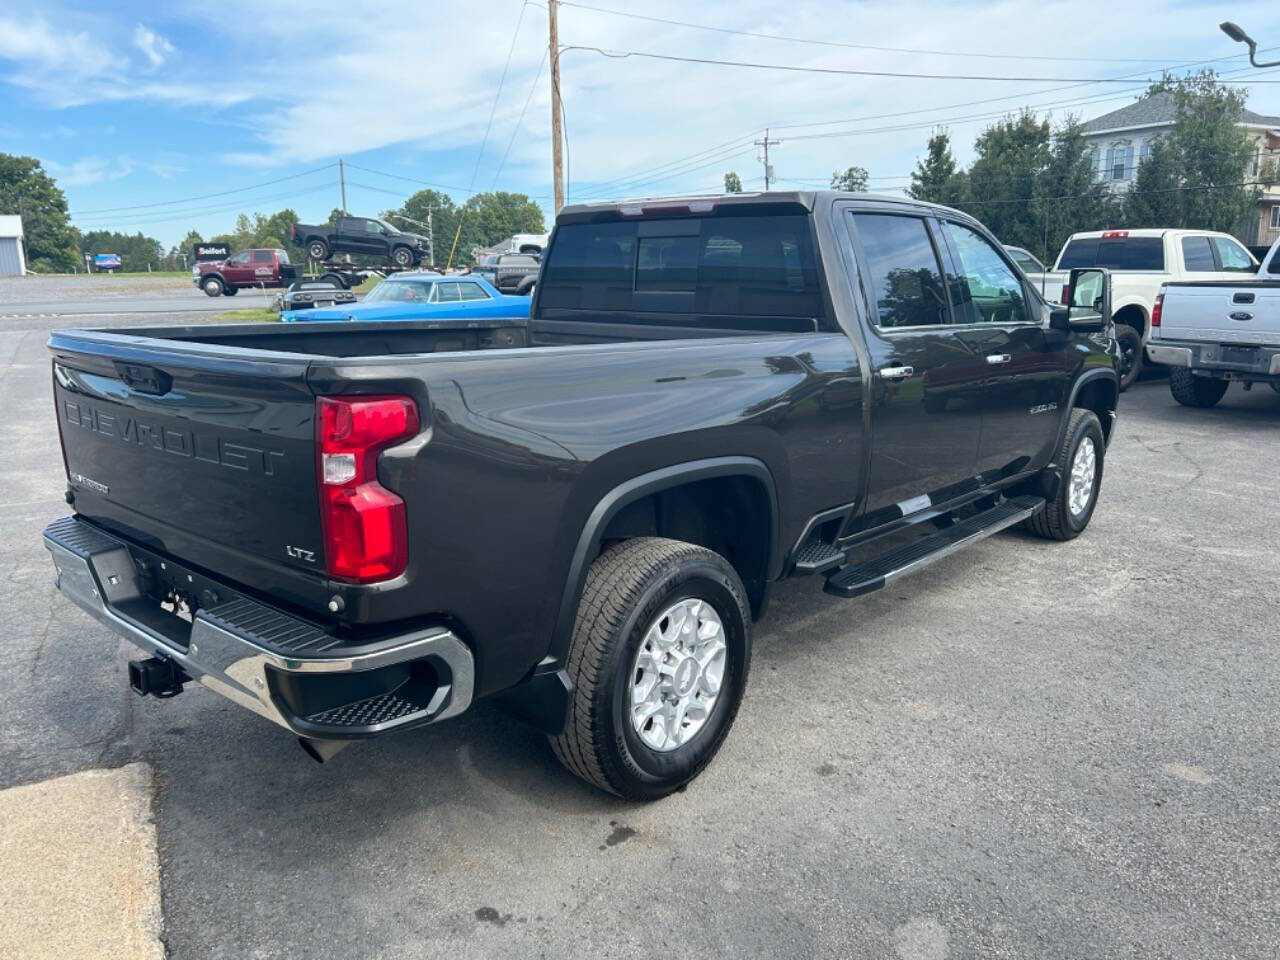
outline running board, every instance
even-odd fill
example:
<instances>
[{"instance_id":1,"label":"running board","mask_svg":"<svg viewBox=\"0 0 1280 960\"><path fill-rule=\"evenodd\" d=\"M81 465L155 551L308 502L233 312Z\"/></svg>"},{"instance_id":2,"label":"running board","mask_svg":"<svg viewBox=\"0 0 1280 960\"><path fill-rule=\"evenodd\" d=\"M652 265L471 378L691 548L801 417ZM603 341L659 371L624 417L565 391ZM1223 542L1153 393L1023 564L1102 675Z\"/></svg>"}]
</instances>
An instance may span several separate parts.
<instances>
[{"instance_id":1,"label":"running board","mask_svg":"<svg viewBox=\"0 0 1280 960\"><path fill-rule=\"evenodd\" d=\"M852 598L881 588L898 578L914 572L962 548L1033 516L1045 507L1044 497L1020 496L1003 502L995 507L962 520L943 530L887 553L858 564L844 567L829 575L824 586L825 592L843 598Z\"/></svg>"}]
</instances>

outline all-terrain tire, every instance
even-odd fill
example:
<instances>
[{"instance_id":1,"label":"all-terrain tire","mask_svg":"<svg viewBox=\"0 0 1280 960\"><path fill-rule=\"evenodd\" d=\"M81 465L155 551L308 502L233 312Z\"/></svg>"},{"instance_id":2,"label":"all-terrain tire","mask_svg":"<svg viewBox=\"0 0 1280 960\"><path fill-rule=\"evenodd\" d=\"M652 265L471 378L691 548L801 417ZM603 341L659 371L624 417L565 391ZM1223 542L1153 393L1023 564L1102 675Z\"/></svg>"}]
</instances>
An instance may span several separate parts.
<instances>
[{"instance_id":1,"label":"all-terrain tire","mask_svg":"<svg viewBox=\"0 0 1280 960\"><path fill-rule=\"evenodd\" d=\"M398 266L407 268L413 265L416 259L414 251L408 247L403 246L399 246L392 251L391 258L394 263Z\"/></svg>"},{"instance_id":2,"label":"all-terrain tire","mask_svg":"<svg viewBox=\"0 0 1280 960\"><path fill-rule=\"evenodd\" d=\"M750 663L749 609L741 580L726 559L708 549L681 541L646 537L627 541L603 553L590 568L579 605L566 667L574 686L569 720L565 732L549 738L555 755L573 774L602 789L631 800L652 800L667 795L696 777L713 758L732 724L745 689ZM630 719L630 681L638 650L650 628L672 604L687 598L710 603L721 622L728 651L719 694L701 729L671 751L655 751L641 740Z\"/></svg>"},{"instance_id":3,"label":"all-terrain tire","mask_svg":"<svg viewBox=\"0 0 1280 960\"><path fill-rule=\"evenodd\" d=\"M326 260L330 254L329 246L324 241L316 239L308 242L307 247L307 254L310 259L320 261Z\"/></svg>"},{"instance_id":4,"label":"all-terrain tire","mask_svg":"<svg viewBox=\"0 0 1280 960\"><path fill-rule=\"evenodd\" d=\"M1144 353L1141 332L1135 328L1126 324L1117 324L1114 329L1114 336L1119 346L1122 357L1119 388L1121 392L1127 390L1138 378L1143 368Z\"/></svg>"},{"instance_id":5,"label":"all-terrain tire","mask_svg":"<svg viewBox=\"0 0 1280 960\"><path fill-rule=\"evenodd\" d=\"M1060 481L1056 495L1046 505L1044 510L1023 522L1025 528L1041 537L1062 541L1073 539L1087 527L1096 506L1101 485L1105 455L1105 443L1100 423L1095 413L1084 408L1072 408L1064 436L1054 457ZM1071 504L1072 471L1077 452L1083 443L1092 443L1094 460L1092 485L1087 502L1080 511L1072 511Z\"/></svg>"},{"instance_id":6,"label":"all-terrain tire","mask_svg":"<svg viewBox=\"0 0 1280 960\"><path fill-rule=\"evenodd\" d=\"M1185 368L1176 368L1170 371L1169 383L1172 396L1179 403L1185 406L1204 408L1214 407L1223 397L1229 388L1229 381L1205 377L1198 377Z\"/></svg>"}]
</instances>

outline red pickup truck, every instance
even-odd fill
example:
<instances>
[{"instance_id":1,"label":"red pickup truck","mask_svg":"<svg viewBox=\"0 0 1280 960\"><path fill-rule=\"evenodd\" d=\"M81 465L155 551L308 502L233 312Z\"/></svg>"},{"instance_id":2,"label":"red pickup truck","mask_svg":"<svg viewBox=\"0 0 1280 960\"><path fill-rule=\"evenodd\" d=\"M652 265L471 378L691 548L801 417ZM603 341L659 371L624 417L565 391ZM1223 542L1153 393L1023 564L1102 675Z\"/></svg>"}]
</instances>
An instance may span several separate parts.
<instances>
[{"instance_id":1,"label":"red pickup truck","mask_svg":"<svg viewBox=\"0 0 1280 960\"><path fill-rule=\"evenodd\" d=\"M210 297L233 296L242 288L274 288L287 287L302 277L298 267L290 263L288 253L282 249L250 249L236 253L224 260L198 263L192 268L193 282ZM355 272L330 269L316 278L330 282L342 289L346 289L362 280Z\"/></svg>"}]
</instances>

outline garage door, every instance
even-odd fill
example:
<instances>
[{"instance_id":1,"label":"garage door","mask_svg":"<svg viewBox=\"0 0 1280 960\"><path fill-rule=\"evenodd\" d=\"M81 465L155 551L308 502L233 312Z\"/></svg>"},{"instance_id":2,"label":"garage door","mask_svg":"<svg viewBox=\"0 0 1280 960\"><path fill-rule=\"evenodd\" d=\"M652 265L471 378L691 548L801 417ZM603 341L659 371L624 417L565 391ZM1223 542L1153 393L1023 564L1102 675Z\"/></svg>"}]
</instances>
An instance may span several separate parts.
<instances>
[{"instance_id":1,"label":"garage door","mask_svg":"<svg viewBox=\"0 0 1280 960\"><path fill-rule=\"evenodd\" d=\"M19 246L20 241L16 238L0 238L0 275L7 276L22 275L21 254Z\"/></svg>"}]
</instances>

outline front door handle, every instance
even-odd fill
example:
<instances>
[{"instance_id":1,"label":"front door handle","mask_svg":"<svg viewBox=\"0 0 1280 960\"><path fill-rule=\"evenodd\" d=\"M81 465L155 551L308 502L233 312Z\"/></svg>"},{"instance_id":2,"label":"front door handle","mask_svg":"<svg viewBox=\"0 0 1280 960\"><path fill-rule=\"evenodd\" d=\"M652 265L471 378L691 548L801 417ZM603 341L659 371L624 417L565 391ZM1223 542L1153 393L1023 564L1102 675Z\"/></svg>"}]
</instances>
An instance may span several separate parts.
<instances>
[{"instance_id":1,"label":"front door handle","mask_svg":"<svg viewBox=\"0 0 1280 960\"><path fill-rule=\"evenodd\" d=\"M880 368L878 372L882 378L886 380L897 381L904 380L911 377L914 372L913 367L897 365L895 366L889 366Z\"/></svg>"},{"instance_id":2,"label":"front door handle","mask_svg":"<svg viewBox=\"0 0 1280 960\"><path fill-rule=\"evenodd\" d=\"M1011 361L1011 355L1006 353L1007 354L992 354L986 356L986 362L990 365L1000 365L1008 363Z\"/></svg>"}]
</instances>

